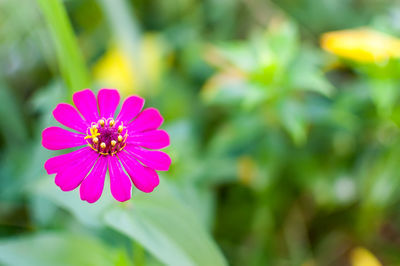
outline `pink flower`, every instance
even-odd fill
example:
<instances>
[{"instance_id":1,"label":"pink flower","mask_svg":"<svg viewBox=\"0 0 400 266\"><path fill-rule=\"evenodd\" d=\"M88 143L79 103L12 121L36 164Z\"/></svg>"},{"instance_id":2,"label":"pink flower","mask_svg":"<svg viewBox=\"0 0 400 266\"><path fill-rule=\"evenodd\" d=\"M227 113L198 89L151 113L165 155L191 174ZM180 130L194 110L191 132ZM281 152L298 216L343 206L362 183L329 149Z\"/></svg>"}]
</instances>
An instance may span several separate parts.
<instances>
[{"instance_id":1,"label":"pink flower","mask_svg":"<svg viewBox=\"0 0 400 266\"><path fill-rule=\"evenodd\" d=\"M48 159L44 166L48 174L56 174L55 183L64 191L72 191L80 185L80 199L93 203L99 199L103 190L106 172L109 171L111 193L115 199L122 202L131 199L132 183L140 190L144 192L151 192L159 183L159 178L155 170L168 171L171 161L166 153L155 150L169 146L169 135L164 131L158 129L164 120L156 108L148 108L141 111L145 101L137 96L130 96L123 102L121 110L118 116L114 115L120 100L120 96L117 90L111 89L101 89L98 94L97 99L91 90L87 89L74 93L73 101L78 111L71 105L64 103L59 103L52 113L56 120L63 125L77 131L73 132L59 127L48 127L42 133L42 144L46 149L57 150L83 146L75 151Z\"/></svg>"}]
</instances>

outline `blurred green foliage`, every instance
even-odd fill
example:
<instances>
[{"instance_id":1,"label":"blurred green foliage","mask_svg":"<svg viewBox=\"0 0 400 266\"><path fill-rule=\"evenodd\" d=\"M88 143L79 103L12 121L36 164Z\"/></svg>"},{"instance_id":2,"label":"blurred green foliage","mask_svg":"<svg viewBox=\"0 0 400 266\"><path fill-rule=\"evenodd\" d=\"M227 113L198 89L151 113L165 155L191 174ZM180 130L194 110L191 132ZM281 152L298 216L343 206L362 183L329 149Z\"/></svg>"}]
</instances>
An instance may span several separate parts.
<instances>
[{"instance_id":1,"label":"blurred green foliage","mask_svg":"<svg viewBox=\"0 0 400 266\"><path fill-rule=\"evenodd\" d=\"M400 157L400 60L392 57L383 62L363 63L329 54L319 47L320 34L328 31L364 26L400 37L400 4L394 1L356 0L319 1L315 0L281 1L237 0L85 0L9 1L0 2L0 116L2 123L0 136L0 264L9 265L344 265L400 265L400 179L398 168ZM44 160L58 153L45 150L40 144L41 132L47 126L57 124L50 114L59 101L70 101L70 94L88 86L95 90L118 83L122 95L137 94L146 98L147 104L159 108L166 121L163 127L171 135L171 146L166 149L174 161L171 170L160 175L161 183L154 193L146 194L134 190L132 200L123 204L113 201L106 186L101 201L91 205L81 201L77 192L62 193L43 169Z\"/></svg>"}]
</instances>

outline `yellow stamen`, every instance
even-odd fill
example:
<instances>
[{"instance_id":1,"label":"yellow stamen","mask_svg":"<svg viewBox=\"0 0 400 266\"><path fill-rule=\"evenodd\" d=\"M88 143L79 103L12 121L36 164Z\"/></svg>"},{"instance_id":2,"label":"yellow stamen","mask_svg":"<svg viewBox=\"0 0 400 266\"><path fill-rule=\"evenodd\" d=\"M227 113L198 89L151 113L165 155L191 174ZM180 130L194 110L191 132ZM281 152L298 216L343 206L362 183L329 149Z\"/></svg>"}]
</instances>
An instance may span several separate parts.
<instances>
[{"instance_id":1,"label":"yellow stamen","mask_svg":"<svg viewBox=\"0 0 400 266\"><path fill-rule=\"evenodd\" d=\"M122 142L123 140L123 138L120 134L118 137L118 142Z\"/></svg>"},{"instance_id":2,"label":"yellow stamen","mask_svg":"<svg viewBox=\"0 0 400 266\"><path fill-rule=\"evenodd\" d=\"M93 138L93 143L98 143L99 139L96 137Z\"/></svg>"},{"instance_id":3,"label":"yellow stamen","mask_svg":"<svg viewBox=\"0 0 400 266\"><path fill-rule=\"evenodd\" d=\"M109 122L109 126L112 127L114 126L115 122L116 121L112 120Z\"/></svg>"},{"instance_id":4,"label":"yellow stamen","mask_svg":"<svg viewBox=\"0 0 400 266\"><path fill-rule=\"evenodd\" d=\"M126 146L126 144L124 144L120 149L119 147L119 151L122 151Z\"/></svg>"},{"instance_id":5,"label":"yellow stamen","mask_svg":"<svg viewBox=\"0 0 400 266\"><path fill-rule=\"evenodd\" d=\"M101 148L104 149L106 148L106 145L103 141L100 145Z\"/></svg>"},{"instance_id":6,"label":"yellow stamen","mask_svg":"<svg viewBox=\"0 0 400 266\"><path fill-rule=\"evenodd\" d=\"M102 118L100 121L99 119L99 124L103 127L105 123L105 122Z\"/></svg>"},{"instance_id":7,"label":"yellow stamen","mask_svg":"<svg viewBox=\"0 0 400 266\"><path fill-rule=\"evenodd\" d=\"M121 133L123 129L123 126L121 124L118 128L118 132Z\"/></svg>"},{"instance_id":8,"label":"yellow stamen","mask_svg":"<svg viewBox=\"0 0 400 266\"><path fill-rule=\"evenodd\" d=\"M87 137L86 135L84 139L88 139L92 138L92 139L100 135L100 133L98 133L98 131L97 126L93 125L90 129L90 136L88 133Z\"/></svg>"},{"instance_id":9,"label":"yellow stamen","mask_svg":"<svg viewBox=\"0 0 400 266\"><path fill-rule=\"evenodd\" d=\"M113 147L115 146L117 142L114 140L113 141L112 139L111 144Z\"/></svg>"}]
</instances>

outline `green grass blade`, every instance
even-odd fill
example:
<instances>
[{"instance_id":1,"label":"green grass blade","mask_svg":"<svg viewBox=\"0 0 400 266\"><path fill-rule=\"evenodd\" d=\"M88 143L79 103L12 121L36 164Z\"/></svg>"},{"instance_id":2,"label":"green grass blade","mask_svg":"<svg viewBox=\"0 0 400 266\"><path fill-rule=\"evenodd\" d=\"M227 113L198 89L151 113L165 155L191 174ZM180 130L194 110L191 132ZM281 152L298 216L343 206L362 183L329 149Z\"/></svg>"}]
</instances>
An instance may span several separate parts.
<instances>
[{"instance_id":1,"label":"green grass blade","mask_svg":"<svg viewBox=\"0 0 400 266\"><path fill-rule=\"evenodd\" d=\"M71 94L77 90L89 87L90 83L90 77L82 55L80 51L71 25L65 9L61 1L59 0L37 0L51 33L54 43L58 59L58 61L61 73L68 88L68 93Z\"/></svg>"}]
</instances>

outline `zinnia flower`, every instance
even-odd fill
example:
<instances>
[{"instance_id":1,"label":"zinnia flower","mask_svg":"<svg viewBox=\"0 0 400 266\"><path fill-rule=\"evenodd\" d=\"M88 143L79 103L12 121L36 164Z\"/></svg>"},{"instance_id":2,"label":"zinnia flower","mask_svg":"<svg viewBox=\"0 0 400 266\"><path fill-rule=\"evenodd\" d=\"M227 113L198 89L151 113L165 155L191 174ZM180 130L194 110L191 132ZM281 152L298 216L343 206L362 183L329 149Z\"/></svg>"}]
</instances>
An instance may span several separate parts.
<instances>
[{"instance_id":1,"label":"zinnia flower","mask_svg":"<svg viewBox=\"0 0 400 266\"><path fill-rule=\"evenodd\" d=\"M367 28L359 28L361 29L356 29L336 31L323 34L321 38L321 47L325 50L341 57L363 63L375 63L384 61L393 58L400 58L400 40L392 36Z\"/></svg>"},{"instance_id":2,"label":"zinnia flower","mask_svg":"<svg viewBox=\"0 0 400 266\"><path fill-rule=\"evenodd\" d=\"M115 199L122 202L131 199L132 183L140 190L144 192L151 192L159 183L159 178L155 170L168 171L171 161L166 153L155 150L163 148L169 145L169 136L165 131L157 129L162 125L163 119L158 110L154 108L145 109L141 112L145 101L137 96L130 96L123 102L120 113L116 117L114 114L120 101L120 96L117 90L111 89L101 89L96 97L91 90L87 89L74 93L73 101L78 111L71 105L64 103L58 104L53 113L55 119L63 125L77 132L72 132L59 127L48 127L42 133L42 144L46 149L57 150L77 147L81 147L72 152L54 157L47 160L44 166L48 174L56 174L55 183L64 191L72 191L80 185L80 198L91 203L96 202L102 194L107 168L109 172L111 193Z\"/></svg>"}]
</instances>

